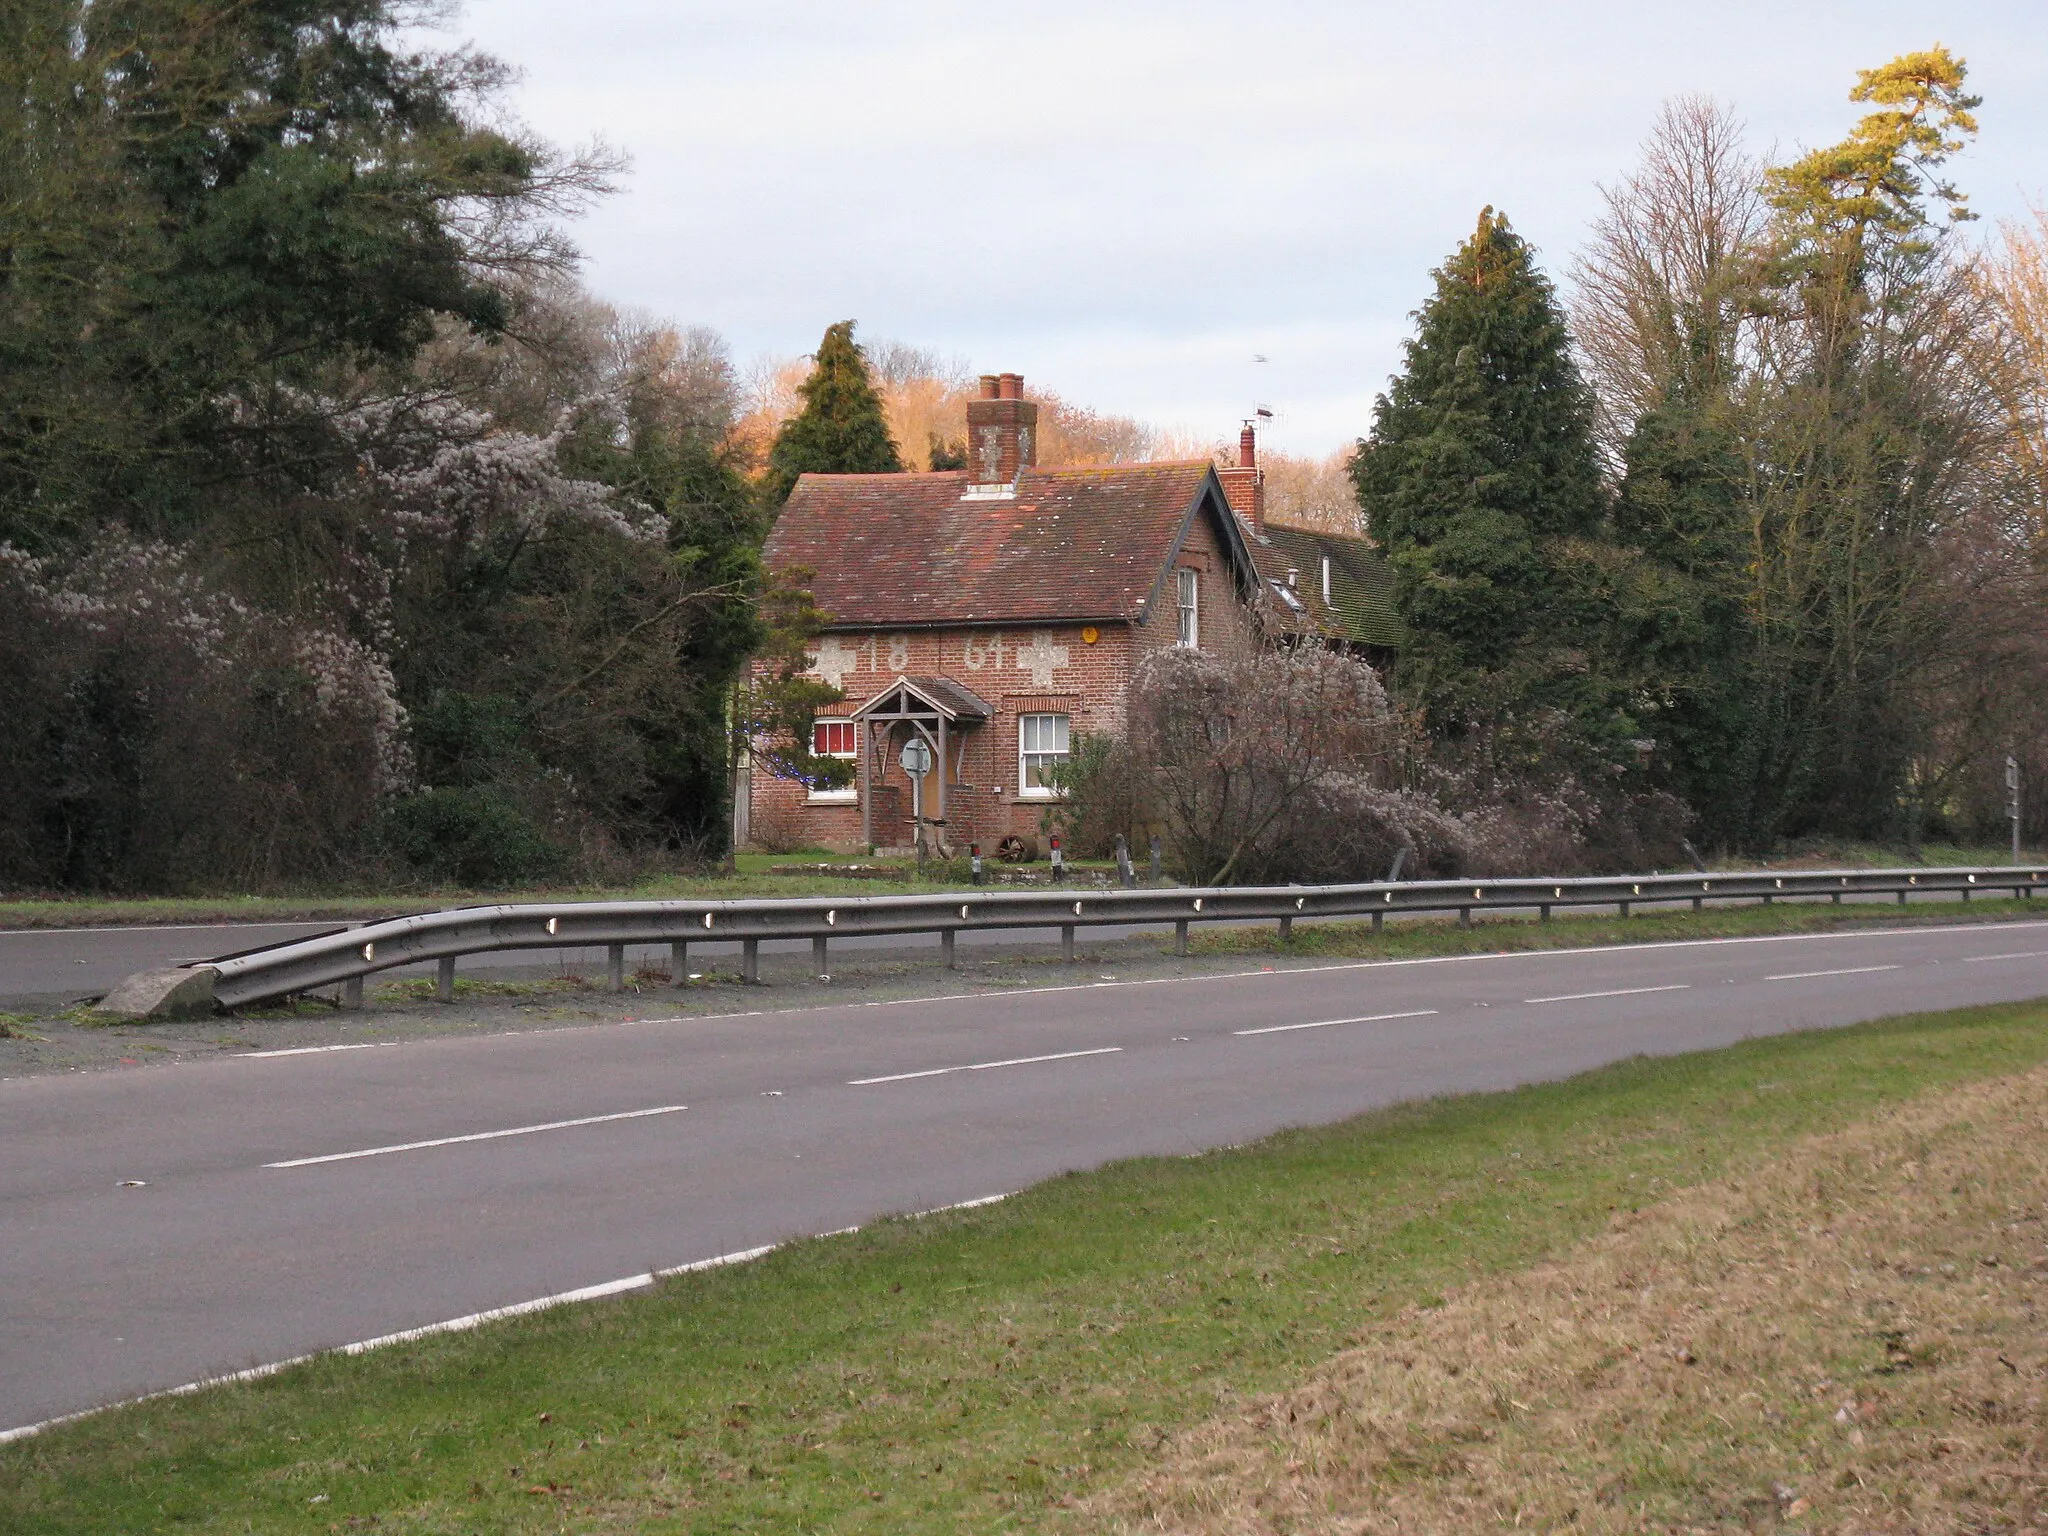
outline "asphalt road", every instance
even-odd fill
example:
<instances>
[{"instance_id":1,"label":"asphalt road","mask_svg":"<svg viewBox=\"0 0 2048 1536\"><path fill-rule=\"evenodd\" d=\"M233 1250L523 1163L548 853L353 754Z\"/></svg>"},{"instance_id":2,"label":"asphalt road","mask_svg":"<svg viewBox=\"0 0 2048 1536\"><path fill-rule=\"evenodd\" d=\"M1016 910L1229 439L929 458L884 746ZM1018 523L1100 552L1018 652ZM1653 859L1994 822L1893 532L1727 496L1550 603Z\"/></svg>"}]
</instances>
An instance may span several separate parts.
<instances>
[{"instance_id":1,"label":"asphalt road","mask_svg":"<svg viewBox=\"0 0 2048 1536\"><path fill-rule=\"evenodd\" d=\"M1499 1088L1571 1073L1638 1052L1669 1053L1898 1012L2048 996L2048 922L1322 967L576 1029L192 1062L171 1071L53 1075L0 1082L0 1426L20 1425L207 1375L874 1218L1013 1190L1059 1172L1129 1155L1185 1153L1437 1092Z\"/></svg>"}]
</instances>

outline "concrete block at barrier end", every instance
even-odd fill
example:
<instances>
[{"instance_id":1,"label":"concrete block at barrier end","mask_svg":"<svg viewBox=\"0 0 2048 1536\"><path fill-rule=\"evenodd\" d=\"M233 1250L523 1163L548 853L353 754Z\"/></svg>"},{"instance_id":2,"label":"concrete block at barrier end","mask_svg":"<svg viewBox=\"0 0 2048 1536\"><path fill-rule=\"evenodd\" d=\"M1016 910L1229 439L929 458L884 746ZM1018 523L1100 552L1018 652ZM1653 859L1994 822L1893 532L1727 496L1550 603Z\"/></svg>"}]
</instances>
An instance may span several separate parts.
<instances>
[{"instance_id":1,"label":"concrete block at barrier end","mask_svg":"<svg viewBox=\"0 0 2048 1536\"><path fill-rule=\"evenodd\" d=\"M209 1015L214 1011L214 986L217 972L209 966L171 968L142 972L129 976L90 1009L93 1014L111 1020L165 1019Z\"/></svg>"}]
</instances>

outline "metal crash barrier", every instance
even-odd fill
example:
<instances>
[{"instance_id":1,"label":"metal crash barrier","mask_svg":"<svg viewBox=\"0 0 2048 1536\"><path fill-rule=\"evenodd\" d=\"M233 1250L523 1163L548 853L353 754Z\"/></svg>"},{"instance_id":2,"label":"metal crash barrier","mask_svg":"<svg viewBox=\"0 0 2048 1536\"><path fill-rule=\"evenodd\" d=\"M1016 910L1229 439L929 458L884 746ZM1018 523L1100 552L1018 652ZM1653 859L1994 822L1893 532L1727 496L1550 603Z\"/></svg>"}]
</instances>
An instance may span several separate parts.
<instances>
[{"instance_id":1,"label":"metal crash barrier","mask_svg":"<svg viewBox=\"0 0 2048 1536\"><path fill-rule=\"evenodd\" d=\"M1276 921L1284 938L1299 920L1369 917L1377 930L1388 914L1453 913L1467 926L1474 911L1535 910L1546 921L1557 907L1616 906L1624 917L1636 906L1692 905L1893 896L1901 905L1914 896L1956 898L2004 893L2032 897L2048 867L2022 867L1626 876L1552 880L1475 880L1274 887L997 891L974 889L935 894L829 898L572 902L467 907L380 921L208 961L216 1003L233 1007L339 986L347 1003L360 1004L363 978L388 969L438 961L440 996L452 999L456 963L462 956L516 950L608 949L610 985L621 987L626 946L668 943L674 980L683 980L690 943L739 942L744 979L757 981L760 942L810 939L817 973L826 974L830 941L853 936L939 934L945 963L953 964L955 935L965 931L1058 929L1064 958L1071 960L1076 929L1107 925L1173 926L1176 952L1185 955L1191 924Z\"/></svg>"}]
</instances>

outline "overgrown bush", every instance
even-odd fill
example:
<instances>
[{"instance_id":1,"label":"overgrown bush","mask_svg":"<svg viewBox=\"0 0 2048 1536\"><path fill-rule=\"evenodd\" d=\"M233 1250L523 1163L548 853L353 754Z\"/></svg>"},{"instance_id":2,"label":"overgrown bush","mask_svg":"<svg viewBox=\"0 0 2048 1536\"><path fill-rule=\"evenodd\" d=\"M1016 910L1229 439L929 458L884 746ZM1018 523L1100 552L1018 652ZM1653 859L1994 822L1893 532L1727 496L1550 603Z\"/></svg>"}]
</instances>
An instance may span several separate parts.
<instances>
[{"instance_id":1,"label":"overgrown bush","mask_svg":"<svg viewBox=\"0 0 2048 1536\"><path fill-rule=\"evenodd\" d=\"M383 834L385 845L413 874L431 884L452 884L475 888L529 884L561 877L569 866L569 850L547 838L527 813L504 792L491 786L457 786L428 789L393 801L385 812Z\"/></svg>"}]
</instances>

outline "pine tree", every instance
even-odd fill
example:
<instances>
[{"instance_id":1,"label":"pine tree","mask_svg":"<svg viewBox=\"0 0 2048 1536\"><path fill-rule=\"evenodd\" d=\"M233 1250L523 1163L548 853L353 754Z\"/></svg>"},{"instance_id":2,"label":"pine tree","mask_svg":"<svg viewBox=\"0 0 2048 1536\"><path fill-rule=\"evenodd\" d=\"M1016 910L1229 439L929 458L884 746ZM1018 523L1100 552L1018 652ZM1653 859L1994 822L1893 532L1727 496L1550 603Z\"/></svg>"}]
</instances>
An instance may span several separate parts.
<instances>
[{"instance_id":1,"label":"pine tree","mask_svg":"<svg viewBox=\"0 0 2048 1536\"><path fill-rule=\"evenodd\" d=\"M782 425L771 450L766 488L773 506L780 506L803 473L895 473L905 468L889 432L880 395L872 383L865 357L852 338L856 322L849 320L828 327L816 353L813 371L799 390L804 408Z\"/></svg>"},{"instance_id":2,"label":"pine tree","mask_svg":"<svg viewBox=\"0 0 2048 1536\"><path fill-rule=\"evenodd\" d=\"M1498 733L1559 709L1610 740L1626 728L1587 653L1604 618L1600 594L1583 589L1588 561L1565 546L1600 535L1605 512L1592 431L1593 401L1571 358L1566 324L1551 287L1504 217L1487 208L1471 236L1435 275L1435 294L1420 312L1401 375L1377 403L1372 436L1361 444L1352 472L1368 527L1396 565L1396 603L1412 638L1396 674L1397 686L1440 734Z\"/></svg>"}]
</instances>

